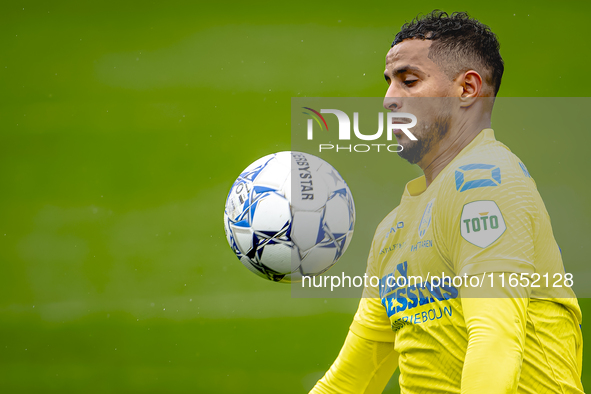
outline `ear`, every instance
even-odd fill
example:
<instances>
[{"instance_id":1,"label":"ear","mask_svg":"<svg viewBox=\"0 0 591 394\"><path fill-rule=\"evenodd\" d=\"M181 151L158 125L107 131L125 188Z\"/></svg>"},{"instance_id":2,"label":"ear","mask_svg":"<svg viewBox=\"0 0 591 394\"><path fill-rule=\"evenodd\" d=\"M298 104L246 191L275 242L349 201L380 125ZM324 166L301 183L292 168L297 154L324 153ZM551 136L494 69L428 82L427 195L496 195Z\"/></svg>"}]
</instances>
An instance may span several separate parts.
<instances>
[{"instance_id":1,"label":"ear","mask_svg":"<svg viewBox=\"0 0 591 394\"><path fill-rule=\"evenodd\" d=\"M469 107L474 102L477 97L481 96L483 85L482 79L478 72L473 70L469 70L464 73L458 77L459 85L461 89L460 96L461 107Z\"/></svg>"}]
</instances>

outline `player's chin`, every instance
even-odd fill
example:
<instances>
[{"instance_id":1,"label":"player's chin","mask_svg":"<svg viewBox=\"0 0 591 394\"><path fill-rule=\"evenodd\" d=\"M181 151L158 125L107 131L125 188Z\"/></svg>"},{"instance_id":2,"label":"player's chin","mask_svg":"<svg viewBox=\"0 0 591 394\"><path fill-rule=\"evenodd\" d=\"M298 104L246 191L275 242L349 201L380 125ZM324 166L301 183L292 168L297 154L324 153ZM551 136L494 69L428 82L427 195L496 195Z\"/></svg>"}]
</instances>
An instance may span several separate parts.
<instances>
[{"instance_id":1,"label":"player's chin","mask_svg":"<svg viewBox=\"0 0 591 394\"><path fill-rule=\"evenodd\" d=\"M416 142L409 140L405 143L399 140L398 139L398 144L402 145L402 150L397 153L402 158L408 161L409 163L414 164L418 163L421 159L420 148Z\"/></svg>"},{"instance_id":2,"label":"player's chin","mask_svg":"<svg viewBox=\"0 0 591 394\"><path fill-rule=\"evenodd\" d=\"M403 133L401 134L395 134L396 139L396 143L402 147L402 150L412 149L415 144L415 141L411 140Z\"/></svg>"}]
</instances>

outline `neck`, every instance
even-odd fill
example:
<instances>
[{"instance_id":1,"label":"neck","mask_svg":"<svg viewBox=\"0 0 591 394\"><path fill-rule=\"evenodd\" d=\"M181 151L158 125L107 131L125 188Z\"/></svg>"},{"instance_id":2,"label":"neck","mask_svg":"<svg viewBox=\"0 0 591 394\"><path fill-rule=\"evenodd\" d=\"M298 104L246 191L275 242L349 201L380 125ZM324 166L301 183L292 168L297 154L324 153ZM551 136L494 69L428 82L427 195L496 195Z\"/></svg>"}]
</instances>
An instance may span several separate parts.
<instances>
[{"instance_id":1,"label":"neck","mask_svg":"<svg viewBox=\"0 0 591 394\"><path fill-rule=\"evenodd\" d=\"M417 163L424 173L427 188L439 174L482 130L491 127L489 118L476 123L451 126L447 136L445 137L428 152L421 161Z\"/></svg>"}]
</instances>

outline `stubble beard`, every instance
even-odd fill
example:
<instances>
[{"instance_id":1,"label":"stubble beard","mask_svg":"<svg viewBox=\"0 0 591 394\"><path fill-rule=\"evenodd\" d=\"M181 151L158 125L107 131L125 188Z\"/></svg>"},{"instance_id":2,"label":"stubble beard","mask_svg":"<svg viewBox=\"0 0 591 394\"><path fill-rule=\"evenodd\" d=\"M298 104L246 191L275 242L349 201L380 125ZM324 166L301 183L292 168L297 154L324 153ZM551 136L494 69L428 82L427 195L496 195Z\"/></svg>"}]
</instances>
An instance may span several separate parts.
<instances>
[{"instance_id":1,"label":"stubble beard","mask_svg":"<svg viewBox=\"0 0 591 394\"><path fill-rule=\"evenodd\" d=\"M439 114L430 126L425 128L415 135L418 139L415 141L411 140L403 145L402 151L398 152L398 155L412 164L416 164L420 162L425 155L430 152L436 144L443 139L450 129L451 119L449 112L445 114Z\"/></svg>"}]
</instances>

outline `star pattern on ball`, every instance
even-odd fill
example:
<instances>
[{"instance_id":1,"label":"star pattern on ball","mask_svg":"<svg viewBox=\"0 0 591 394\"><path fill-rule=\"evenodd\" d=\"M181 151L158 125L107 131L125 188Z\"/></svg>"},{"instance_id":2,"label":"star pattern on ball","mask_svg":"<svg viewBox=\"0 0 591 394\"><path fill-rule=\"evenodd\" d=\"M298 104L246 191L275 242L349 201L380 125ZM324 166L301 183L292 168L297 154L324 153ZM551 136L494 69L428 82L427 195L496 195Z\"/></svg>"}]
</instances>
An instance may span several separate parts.
<instances>
[{"instance_id":1,"label":"star pattern on ball","mask_svg":"<svg viewBox=\"0 0 591 394\"><path fill-rule=\"evenodd\" d=\"M331 176L335 183L335 186L339 183L340 179L339 175L335 173L335 170L333 169L331 169L331 172L327 175Z\"/></svg>"}]
</instances>

